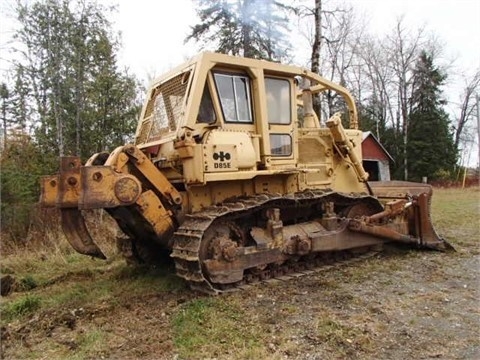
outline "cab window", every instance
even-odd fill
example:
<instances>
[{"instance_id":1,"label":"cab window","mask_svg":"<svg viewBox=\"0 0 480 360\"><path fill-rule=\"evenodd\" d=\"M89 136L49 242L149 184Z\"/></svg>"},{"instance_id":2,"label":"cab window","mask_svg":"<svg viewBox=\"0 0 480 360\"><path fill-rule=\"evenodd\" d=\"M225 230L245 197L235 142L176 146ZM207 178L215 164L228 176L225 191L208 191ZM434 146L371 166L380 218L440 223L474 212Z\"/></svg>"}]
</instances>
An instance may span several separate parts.
<instances>
[{"instance_id":1,"label":"cab window","mask_svg":"<svg viewBox=\"0 0 480 360\"><path fill-rule=\"evenodd\" d=\"M210 92L207 83L205 86L202 97L198 114L197 119L197 123L203 123L212 124L216 122L216 117Z\"/></svg>"},{"instance_id":2,"label":"cab window","mask_svg":"<svg viewBox=\"0 0 480 360\"><path fill-rule=\"evenodd\" d=\"M251 123L253 122L252 117L250 86L249 78L241 75L225 74L216 73L214 76L217 89L219 96L224 118L226 122Z\"/></svg>"},{"instance_id":3,"label":"cab window","mask_svg":"<svg viewBox=\"0 0 480 360\"><path fill-rule=\"evenodd\" d=\"M265 78L267 104L268 120L270 124L281 124L286 125L291 123L291 98L290 83L288 80L275 78Z\"/></svg>"},{"instance_id":4,"label":"cab window","mask_svg":"<svg viewBox=\"0 0 480 360\"><path fill-rule=\"evenodd\" d=\"M270 134L271 156L290 156L292 153L292 139L290 135L286 134Z\"/></svg>"}]
</instances>

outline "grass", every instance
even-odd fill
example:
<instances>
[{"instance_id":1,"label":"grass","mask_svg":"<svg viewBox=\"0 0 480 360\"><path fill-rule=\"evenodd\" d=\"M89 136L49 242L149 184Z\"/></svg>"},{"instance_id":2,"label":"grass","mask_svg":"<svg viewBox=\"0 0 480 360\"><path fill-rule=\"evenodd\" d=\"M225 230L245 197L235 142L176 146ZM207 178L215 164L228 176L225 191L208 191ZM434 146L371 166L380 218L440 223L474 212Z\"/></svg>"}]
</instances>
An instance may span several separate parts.
<instances>
[{"instance_id":1,"label":"grass","mask_svg":"<svg viewBox=\"0 0 480 360\"><path fill-rule=\"evenodd\" d=\"M27 294L26 296L22 296L14 301L10 302L5 307L2 312L2 321L10 321L13 319L25 316L30 314L34 312L40 308L42 301L40 297L36 295Z\"/></svg>"},{"instance_id":2,"label":"grass","mask_svg":"<svg viewBox=\"0 0 480 360\"><path fill-rule=\"evenodd\" d=\"M475 251L478 255L479 248L477 240L480 238L480 187L473 187L472 188L462 189L453 188L447 189L434 189L432 205L432 219L437 231L454 245L459 247L458 251Z\"/></svg>"},{"instance_id":3,"label":"grass","mask_svg":"<svg viewBox=\"0 0 480 360\"><path fill-rule=\"evenodd\" d=\"M366 352L371 351L373 340L371 334L359 328L329 317L325 317L318 321L315 327L319 342L326 344L334 351L347 357L355 356L359 351Z\"/></svg>"},{"instance_id":4,"label":"grass","mask_svg":"<svg viewBox=\"0 0 480 360\"><path fill-rule=\"evenodd\" d=\"M72 273L84 271L97 271L94 269L104 268L106 263L100 260L93 260L83 255L76 253L66 242L66 240L61 239L59 244L53 248L49 248L45 246L27 247L18 247L10 254L3 259L0 270L2 274L14 274L18 278L25 278L30 277L40 286L58 276L65 276L65 273ZM110 259L107 264L119 258L112 254Z\"/></svg>"},{"instance_id":5,"label":"grass","mask_svg":"<svg viewBox=\"0 0 480 360\"><path fill-rule=\"evenodd\" d=\"M174 342L181 358L193 359L205 357L200 354L210 354L215 357L220 355L227 356L243 356L243 358L256 358L263 354L261 345L262 335L261 328L252 322L247 326L243 326L248 318L244 311L234 303L223 297L198 298L188 302L177 311L172 320ZM199 349L203 350L199 354Z\"/></svg>"},{"instance_id":6,"label":"grass","mask_svg":"<svg viewBox=\"0 0 480 360\"><path fill-rule=\"evenodd\" d=\"M103 353L106 349L105 344L106 335L103 330L95 329L94 330L88 331L84 333L79 334L75 340L75 344L76 348L75 355L68 358L73 360L77 360L91 358L97 358L99 353Z\"/></svg>"},{"instance_id":7,"label":"grass","mask_svg":"<svg viewBox=\"0 0 480 360\"><path fill-rule=\"evenodd\" d=\"M186 285L182 279L178 278L175 274L175 270L172 264L164 264L166 265L153 268L145 266L130 267L128 266L120 266L114 276L115 280L121 288L120 290L129 292L132 295L140 295L146 292L156 292L179 291L186 289Z\"/></svg>"},{"instance_id":8,"label":"grass","mask_svg":"<svg viewBox=\"0 0 480 360\"><path fill-rule=\"evenodd\" d=\"M20 320L34 311L47 311L58 308L72 308L95 304L99 301L105 301L117 305L121 297L125 301L140 295L173 291L179 291L186 288L184 282L174 275L171 264L154 268L126 266L125 261L118 256L108 262L93 260L85 256L73 254L69 250L65 253L53 253L46 257L29 251L12 254L3 260L1 265L3 274L14 274L17 280L15 293L0 300L1 317L0 322L3 325L16 320Z\"/></svg>"},{"instance_id":9,"label":"grass","mask_svg":"<svg viewBox=\"0 0 480 360\"><path fill-rule=\"evenodd\" d=\"M33 289L37 287L38 285L37 281L36 280L33 276L29 275L26 275L26 276L20 279L19 286L19 290L24 291L28 291Z\"/></svg>"}]
</instances>

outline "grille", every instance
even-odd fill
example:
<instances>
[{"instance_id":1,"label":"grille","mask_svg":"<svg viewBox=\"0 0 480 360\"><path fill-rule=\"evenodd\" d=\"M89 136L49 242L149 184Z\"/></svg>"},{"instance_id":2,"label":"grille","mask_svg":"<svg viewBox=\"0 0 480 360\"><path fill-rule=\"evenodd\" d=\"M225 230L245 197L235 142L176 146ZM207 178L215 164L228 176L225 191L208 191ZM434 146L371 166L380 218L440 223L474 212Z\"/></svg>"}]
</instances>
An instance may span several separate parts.
<instances>
[{"instance_id":1,"label":"grille","mask_svg":"<svg viewBox=\"0 0 480 360\"><path fill-rule=\"evenodd\" d=\"M163 83L156 87L147 105L141 127L136 140L136 144L140 144L160 139L164 135L177 130L177 125L183 113L185 97L188 83L189 72L180 74Z\"/></svg>"}]
</instances>

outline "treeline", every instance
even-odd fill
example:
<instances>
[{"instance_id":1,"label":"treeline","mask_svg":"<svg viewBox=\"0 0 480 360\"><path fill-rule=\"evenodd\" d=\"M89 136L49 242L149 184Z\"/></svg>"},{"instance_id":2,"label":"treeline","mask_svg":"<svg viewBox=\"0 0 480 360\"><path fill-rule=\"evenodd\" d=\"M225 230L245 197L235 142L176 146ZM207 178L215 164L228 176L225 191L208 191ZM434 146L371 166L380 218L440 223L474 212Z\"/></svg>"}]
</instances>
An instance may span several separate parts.
<instances>
[{"instance_id":1,"label":"treeline","mask_svg":"<svg viewBox=\"0 0 480 360\"><path fill-rule=\"evenodd\" d=\"M442 46L424 29L408 29L401 18L392 26L391 31L381 38L369 35L366 26L351 7L318 0L191 0L198 13L198 23L191 26L185 42L194 42L202 48L234 55L292 63L296 57L299 41L307 41L311 49L309 64L296 64L310 67L315 72L348 88L357 100L362 130L371 130L393 157L392 172L395 179L420 180L424 175L433 180L453 178L458 171L463 151L472 146L472 128L475 106L474 97L479 88L480 69L464 76L464 91L458 94L458 112L453 116L445 111L444 90L448 80L448 68L441 65ZM129 141L135 130L142 92L137 78L118 66L117 53L120 48L120 37L113 31L109 18L115 9L104 7L92 0L39 0L17 3L16 14L20 26L15 35L16 55L10 74L10 81L0 84L0 115L2 120L1 191L2 232L6 229L13 237L21 239L25 236L32 207L39 195L38 176L57 172L59 155L76 155L85 160L93 153L112 149ZM342 107L335 93L327 92L320 98L315 99L315 107L321 118L326 119ZM292 33L299 35L292 42Z\"/></svg>"},{"instance_id":2,"label":"treeline","mask_svg":"<svg viewBox=\"0 0 480 360\"><path fill-rule=\"evenodd\" d=\"M17 4L16 13L20 26L14 37L15 43L19 44L15 50L15 59L11 73L13 81L1 84L2 149L1 164L2 177L1 186L1 200L2 230L17 239L24 239L32 213L32 205L39 200L39 176L56 172L58 167L58 157L65 155L81 156L83 162L94 153L111 149L129 141L133 136L140 107L139 84L135 76L119 68L117 61L119 38L113 31L108 17L113 9L103 7L94 1L72 0L44 0Z\"/></svg>"}]
</instances>

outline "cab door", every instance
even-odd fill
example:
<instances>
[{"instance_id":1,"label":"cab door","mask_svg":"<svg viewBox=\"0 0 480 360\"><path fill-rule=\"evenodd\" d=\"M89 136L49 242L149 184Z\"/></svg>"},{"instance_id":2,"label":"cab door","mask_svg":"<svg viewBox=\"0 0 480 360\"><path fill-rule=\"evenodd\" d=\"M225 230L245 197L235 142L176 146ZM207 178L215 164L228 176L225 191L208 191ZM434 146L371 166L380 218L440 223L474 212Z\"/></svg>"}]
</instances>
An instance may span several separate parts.
<instances>
[{"instance_id":1,"label":"cab door","mask_svg":"<svg viewBox=\"0 0 480 360\"><path fill-rule=\"evenodd\" d=\"M293 102L294 96L294 85L292 79L269 76L267 74L264 79L265 85L265 95L267 112L268 132L270 151L270 161L272 166L290 165L295 162L295 150L296 136L294 130L295 118Z\"/></svg>"}]
</instances>

